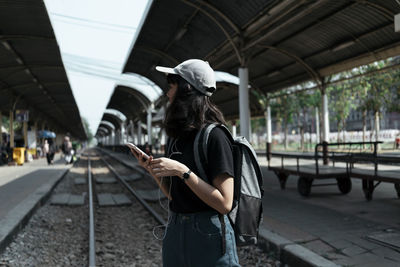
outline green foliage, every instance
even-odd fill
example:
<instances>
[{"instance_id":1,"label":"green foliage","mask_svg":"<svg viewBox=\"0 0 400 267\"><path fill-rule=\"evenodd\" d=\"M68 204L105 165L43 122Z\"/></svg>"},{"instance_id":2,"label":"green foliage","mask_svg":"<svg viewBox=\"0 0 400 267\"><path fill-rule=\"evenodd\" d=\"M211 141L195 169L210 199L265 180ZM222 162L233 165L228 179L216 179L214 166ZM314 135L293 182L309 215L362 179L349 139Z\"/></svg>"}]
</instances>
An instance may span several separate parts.
<instances>
[{"instance_id":1,"label":"green foliage","mask_svg":"<svg viewBox=\"0 0 400 267\"><path fill-rule=\"evenodd\" d=\"M93 134L90 129L89 124L86 118L82 117L82 122L86 133L88 138L88 143L91 143L93 139Z\"/></svg>"},{"instance_id":2,"label":"green foliage","mask_svg":"<svg viewBox=\"0 0 400 267\"><path fill-rule=\"evenodd\" d=\"M348 117L352 109L356 109L356 102L355 104L356 94L353 87L355 87L354 80L344 80L343 82L336 84L331 85L326 88L327 92L329 96L329 107L333 112L332 116L329 118L333 119L337 123L338 131L339 132L345 129L347 117ZM340 78L345 78L350 74L346 72L342 73Z\"/></svg>"}]
</instances>

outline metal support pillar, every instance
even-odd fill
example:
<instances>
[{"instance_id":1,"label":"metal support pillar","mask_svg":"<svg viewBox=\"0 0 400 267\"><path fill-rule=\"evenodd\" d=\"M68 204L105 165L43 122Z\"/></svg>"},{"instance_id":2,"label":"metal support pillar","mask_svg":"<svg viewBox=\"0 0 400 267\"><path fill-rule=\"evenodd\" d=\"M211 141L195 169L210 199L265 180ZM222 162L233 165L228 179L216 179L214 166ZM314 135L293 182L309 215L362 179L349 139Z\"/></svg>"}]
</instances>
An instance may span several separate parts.
<instances>
[{"instance_id":1,"label":"metal support pillar","mask_svg":"<svg viewBox=\"0 0 400 267\"><path fill-rule=\"evenodd\" d=\"M328 101L328 97L325 90L322 91L323 109L323 129L324 133L323 138L323 159L324 165L327 165L329 161L328 160L328 148L327 144L329 143L329 135L330 131L329 126L329 120Z\"/></svg>"},{"instance_id":2,"label":"metal support pillar","mask_svg":"<svg viewBox=\"0 0 400 267\"><path fill-rule=\"evenodd\" d=\"M3 142L2 131L2 114L0 110L0 147L1 147Z\"/></svg>"},{"instance_id":3,"label":"metal support pillar","mask_svg":"<svg viewBox=\"0 0 400 267\"><path fill-rule=\"evenodd\" d=\"M147 113L147 131L148 139L147 141L150 147L152 144L152 116L153 104L148 108Z\"/></svg>"},{"instance_id":4,"label":"metal support pillar","mask_svg":"<svg viewBox=\"0 0 400 267\"><path fill-rule=\"evenodd\" d=\"M120 137L119 144L123 144L126 143L125 133L125 129L124 125L125 126L123 122L120 125Z\"/></svg>"},{"instance_id":5,"label":"metal support pillar","mask_svg":"<svg viewBox=\"0 0 400 267\"><path fill-rule=\"evenodd\" d=\"M38 123L36 120L34 123L34 136L35 144L34 148L37 148L38 146L38 139L37 141L38 137L37 139L38 135Z\"/></svg>"},{"instance_id":6,"label":"metal support pillar","mask_svg":"<svg viewBox=\"0 0 400 267\"><path fill-rule=\"evenodd\" d=\"M320 143L320 128L319 115L319 111L318 107L315 107L315 116L316 132L316 142L317 144Z\"/></svg>"},{"instance_id":7,"label":"metal support pillar","mask_svg":"<svg viewBox=\"0 0 400 267\"><path fill-rule=\"evenodd\" d=\"M14 117L14 113L12 109L9 114L10 114L9 117L9 122L10 128L9 132L10 136L10 148L14 148L14 131L13 127Z\"/></svg>"},{"instance_id":8,"label":"metal support pillar","mask_svg":"<svg viewBox=\"0 0 400 267\"><path fill-rule=\"evenodd\" d=\"M240 120L240 135L244 136L250 143L250 117L249 100L248 79L248 69L246 68L239 68L239 77L240 81L239 86L239 98Z\"/></svg>"},{"instance_id":9,"label":"metal support pillar","mask_svg":"<svg viewBox=\"0 0 400 267\"><path fill-rule=\"evenodd\" d=\"M23 123L23 133L24 143L24 147L28 147L28 133L27 135L28 127L28 123L29 122L25 121Z\"/></svg>"},{"instance_id":10,"label":"metal support pillar","mask_svg":"<svg viewBox=\"0 0 400 267\"><path fill-rule=\"evenodd\" d=\"M267 139L266 150L267 160L270 160L271 152L272 135L272 131L271 114L271 109L268 101L267 108L265 113L266 121Z\"/></svg>"},{"instance_id":11,"label":"metal support pillar","mask_svg":"<svg viewBox=\"0 0 400 267\"><path fill-rule=\"evenodd\" d=\"M110 141L110 145L114 145L115 143L115 130L113 129L111 130Z\"/></svg>"},{"instance_id":12,"label":"metal support pillar","mask_svg":"<svg viewBox=\"0 0 400 267\"><path fill-rule=\"evenodd\" d=\"M136 141L138 141L137 145L142 145L142 132L141 121L139 120L137 124L138 124L137 135L138 140Z\"/></svg>"},{"instance_id":13,"label":"metal support pillar","mask_svg":"<svg viewBox=\"0 0 400 267\"><path fill-rule=\"evenodd\" d=\"M134 140L134 128L132 120L129 120L128 133L128 140L126 141L130 142L135 143Z\"/></svg>"}]
</instances>

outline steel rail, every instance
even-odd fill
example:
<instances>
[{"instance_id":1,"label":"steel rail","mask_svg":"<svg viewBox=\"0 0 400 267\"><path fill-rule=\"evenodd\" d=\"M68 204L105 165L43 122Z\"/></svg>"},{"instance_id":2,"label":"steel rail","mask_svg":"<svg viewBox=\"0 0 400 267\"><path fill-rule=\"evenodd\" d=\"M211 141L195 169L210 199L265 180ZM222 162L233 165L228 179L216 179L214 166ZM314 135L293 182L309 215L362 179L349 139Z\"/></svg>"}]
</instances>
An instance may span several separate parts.
<instances>
[{"instance_id":1,"label":"steel rail","mask_svg":"<svg viewBox=\"0 0 400 267\"><path fill-rule=\"evenodd\" d=\"M152 208L148 205L146 201L141 198L124 179L120 176L110 164L102 157L101 158L101 159L107 166L112 172L119 180L142 205L145 209L149 211L151 214L160 224L165 225L166 223L164 219Z\"/></svg>"},{"instance_id":2,"label":"steel rail","mask_svg":"<svg viewBox=\"0 0 400 267\"><path fill-rule=\"evenodd\" d=\"M94 216L93 200L92 183L91 164L90 160L90 156L88 154L88 181L89 201L89 267L93 267L96 266L95 255L95 247Z\"/></svg>"}]
</instances>

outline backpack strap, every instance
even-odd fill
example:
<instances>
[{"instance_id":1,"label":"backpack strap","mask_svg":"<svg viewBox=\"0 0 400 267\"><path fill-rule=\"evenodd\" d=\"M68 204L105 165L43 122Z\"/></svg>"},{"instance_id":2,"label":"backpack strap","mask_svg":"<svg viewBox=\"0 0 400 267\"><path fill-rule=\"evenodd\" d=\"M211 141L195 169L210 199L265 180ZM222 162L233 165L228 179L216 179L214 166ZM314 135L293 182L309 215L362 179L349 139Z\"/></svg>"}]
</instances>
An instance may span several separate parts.
<instances>
[{"instance_id":1,"label":"backpack strap","mask_svg":"<svg viewBox=\"0 0 400 267\"><path fill-rule=\"evenodd\" d=\"M215 123L214 124L210 124L200 129L195 138L194 145L194 157L196 166L199 172L200 178L204 180L205 182L210 183L205 171L208 165L208 159L207 146L210 133L215 127L221 126L221 128L225 129L225 132L228 132L232 141L232 136L226 126ZM218 215L221 226L222 238L222 255L226 254L226 227L224 217L224 215L220 214Z\"/></svg>"},{"instance_id":2,"label":"backpack strap","mask_svg":"<svg viewBox=\"0 0 400 267\"><path fill-rule=\"evenodd\" d=\"M205 168L206 170L208 163L207 146L209 135L212 129L216 127L218 125L216 124L210 124L200 129L195 138L194 143L193 152L194 150L194 158L197 169L198 169L200 178L209 183L209 180L206 174Z\"/></svg>"}]
</instances>

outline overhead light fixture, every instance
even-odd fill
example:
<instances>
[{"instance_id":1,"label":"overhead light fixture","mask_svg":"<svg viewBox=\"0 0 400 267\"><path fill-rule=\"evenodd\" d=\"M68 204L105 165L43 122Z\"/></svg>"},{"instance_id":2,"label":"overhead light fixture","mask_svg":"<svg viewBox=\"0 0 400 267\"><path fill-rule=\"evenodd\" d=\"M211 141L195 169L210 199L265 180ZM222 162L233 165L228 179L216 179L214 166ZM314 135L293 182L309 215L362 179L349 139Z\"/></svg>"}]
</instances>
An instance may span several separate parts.
<instances>
[{"instance_id":1,"label":"overhead light fixture","mask_svg":"<svg viewBox=\"0 0 400 267\"><path fill-rule=\"evenodd\" d=\"M31 75L31 73L29 69L25 69L25 73L29 75Z\"/></svg>"},{"instance_id":2,"label":"overhead light fixture","mask_svg":"<svg viewBox=\"0 0 400 267\"><path fill-rule=\"evenodd\" d=\"M395 32L400 32L400 13L394 16Z\"/></svg>"},{"instance_id":3,"label":"overhead light fixture","mask_svg":"<svg viewBox=\"0 0 400 267\"><path fill-rule=\"evenodd\" d=\"M177 33L174 39L176 41L180 40L186 32L188 30L186 29L188 28L184 27L180 29Z\"/></svg>"},{"instance_id":4,"label":"overhead light fixture","mask_svg":"<svg viewBox=\"0 0 400 267\"><path fill-rule=\"evenodd\" d=\"M20 58L16 58L16 62L22 65L23 63L23 62Z\"/></svg>"},{"instance_id":5,"label":"overhead light fixture","mask_svg":"<svg viewBox=\"0 0 400 267\"><path fill-rule=\"evenodd\" d=\"M342 43L338 45L337 45L331 49L332 52L336 52L340 50L344 49L351 46L355 44L355 41L353 40L349 40L351 41L347 41Z\"/></svg>"},{"instance_id":6,"label":"overhead light fixture","mask_svg":"<svg viewBox=\"0 0 400 267\"><path fill-rule=\"evenodd\" d=\"M278 75L281 74L281 71L277 70L277 71L272 72L267 75L267 78L270 78Z\"/></svg>"},{"instance_id":7,"label":"overhead light fixture","mask_svg":"<svg viewBox=\"0 0 400 267\"><path fill-rule=\"evenodd\" d=\"M8 42L6 41L2 41L3 46L8 50L12 50L12 49Z\"/></svg>"}]
</instances>

